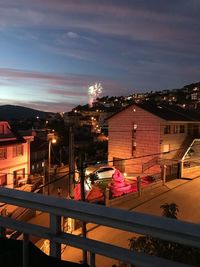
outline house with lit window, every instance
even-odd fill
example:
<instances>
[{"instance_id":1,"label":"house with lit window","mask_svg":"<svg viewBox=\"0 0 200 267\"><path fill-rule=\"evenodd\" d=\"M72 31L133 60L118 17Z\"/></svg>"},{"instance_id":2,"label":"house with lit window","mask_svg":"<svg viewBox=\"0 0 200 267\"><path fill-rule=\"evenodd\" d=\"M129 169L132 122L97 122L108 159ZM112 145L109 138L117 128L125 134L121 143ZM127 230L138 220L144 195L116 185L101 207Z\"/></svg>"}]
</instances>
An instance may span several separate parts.
<instances>
[{"instance_id":1,"label":"house with lit window","mask_svg":"<svg viewBox=\"0 0 200 267\"><path fill-rule=\"evenodd\" d=\"M176 178L191 175L195 175L195 171L200 171L200 166L199 162L200 156L200 114L196 112L190 111L177 106L169 105L143 104L132 104L112 116L108 120L109 130L108 153L108 160L111 162L124 173L129 173L134 175L145 174L153 175L161 173L161 166L167 165L167 176Z\"/></svg>"},{"instance_id":2,"label":"house with lit window","mask_svg":"<svg viewBox=\"0 0 200 267\"><path fill-rule=\"evenodd\" d=\"M0 186L5 186L11 188L17 187L21 184L26 183L28 176L30 173L30 143L32 142L34 137L29 135L22 136L11 128L8 122L4 121L0 121Z\"/></svg>"}]
</instances>

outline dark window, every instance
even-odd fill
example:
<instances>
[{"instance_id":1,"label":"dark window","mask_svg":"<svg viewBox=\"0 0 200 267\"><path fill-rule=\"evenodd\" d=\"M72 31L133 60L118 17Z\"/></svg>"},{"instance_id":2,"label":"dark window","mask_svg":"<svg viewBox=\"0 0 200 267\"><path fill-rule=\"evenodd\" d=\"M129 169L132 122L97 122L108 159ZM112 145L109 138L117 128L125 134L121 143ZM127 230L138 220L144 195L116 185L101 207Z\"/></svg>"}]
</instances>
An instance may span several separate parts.
<instances>
[{"instance_id":1,"label":"dark window","mask_svg":"<svg viewBox=\"0 0 200 267\"><path fill-rule=\"evenodd\" d=\"M165 126L164 127L164 134L170 134L171 127L169 126L171 125L167 125Z\"/></svg>"},{"instance_id":2,"label":"dark window","mask_svg":"<svg viewBox=\"0 0 200 267\"><path fill-rule=\"evenodd\" d=\"M23 145L16 145L18 146L14 146L13 149L13 157L15 157L23 155Z\"/></svg>"},{"instance_id":3,"label":"dark window","mask_svg":"<svg viewBox=\"0 0 200 267\"><path fill-rule=\"evenodd\" d=\"M180 125L180 133L185 133L185 126L184 125Z\"/></svg>"},{"instance_id":4,"label":"dark window","mask_svg":"<svg viewBox=\"0 0 200 267\"><path fill-rule=\"evenodd\" d=\"M0 125L0 134L4 134L4 125Z\"/></svg>"},{"instance_id":5,"label":"dark window","mask_svg":"<svg viewBox=\"0 0 200 267\"><path fill-rule=\"evenodd\" d=\"M7 185L7 176L5 173L4 175L0 175L0 186L4 186Z\"/></svg>"},{"instance_id":6,"label":"dark window","mask_svg":"<svg viewBox=\"0 0 200 267\"><path fill-rule=\"evenodd\" d=\"M5 148L0 148L0 161L2 159L6 159L7 157L7 149Z\"/></svg>"},{"instance_id":7,"label":"dark window","mask_svg":"<svg viewBox=\"0 0 200 267\"><path fill-rule=\"evenodd\" d=\"M16 171L14 171L14 187L18 187L19 185L19 181L24 178L25 178L25 169L23 168L24 169L20 169Z\"/></svg>"}]
</instances>

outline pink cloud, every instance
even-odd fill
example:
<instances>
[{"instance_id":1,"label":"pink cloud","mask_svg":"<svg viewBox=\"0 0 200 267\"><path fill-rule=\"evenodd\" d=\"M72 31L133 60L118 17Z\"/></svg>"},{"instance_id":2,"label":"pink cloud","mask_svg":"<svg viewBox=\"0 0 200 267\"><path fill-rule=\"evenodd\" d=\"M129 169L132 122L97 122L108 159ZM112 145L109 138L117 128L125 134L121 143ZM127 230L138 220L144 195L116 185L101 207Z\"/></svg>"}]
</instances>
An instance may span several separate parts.
<instances>
[{"instance_id":1,"label":"pink cloud","mask_svg":"<svg viewBox=\"0 0 200 267\"><path fill-rule=\"evenodd\" d=\"M41 72L20 70L16 69L0 68L0 77L12 80L20 79L23 80L33 79L34 80L44 80L56 82L61 82L61 84L65 84L77 86L81 86L84 84L90 85L92 83L96 81L101 81L102 79L106 81L106 83L114 83L114 81L110 80L107 78L100 76L93 75L73 74L67 73L69 74L60 74Z\"/></svg>"},{"instance_id":2,"label":"pink cloud","mask_svg":"<svg viewBox=\"0 0 200 267\"><path fill-rule=\"evenodd\" d=\"M27 101L29 106L38 109L50 111L64 111L76 106L80 104L87 104L88 100L87 90L89 86L96 82L101 82L103 89L103 95L122 95L125 93L121 91L122 85L118 82L107 78L90 75L69 74L63 75L55 74L21 70L13 69L0 68L0 77L5 81L4 88L6 85L11 87L18 88L17 90L20 91L20 88L25 85L27 92L35 90L42 93L45 97L44 96L44 101L29 101L31 100L22 101L23 105L27 106ZM20 103L13 99L12 102L17 104L21 104ZM31 85L30 89L27 84Z\"/></svg>"},{"instance_id":3,"label":"pink cloud","mask_svg":"<svg viewBox=\"0 0 200 267\"><path fill-rule=\"evenodd\" d=\"M75 97L79 96L79 97L83 96L81 97L85 97L86 93L84 92L68 91L56 89L52 89L48 91L50 94L54 94L57 95L71 97L69 96Z\"/></svg>"},{"instance_id":4,"label":"pink cloud","mask_svg":"<svg viewBox=\"0 0 200 267\"><path fill-rule=\"evenodd\" d=\"M21 80L27 80L44 81L48 82L52 85L65 85L77 87L84 86L88 86L90 83L100 79L100 77L91 75L71 74L59 74L40 72L30 71L26 71L15 69L0 68L0 77L4 78L9 79L12 81Z\"/></svg>"}]
</instances>

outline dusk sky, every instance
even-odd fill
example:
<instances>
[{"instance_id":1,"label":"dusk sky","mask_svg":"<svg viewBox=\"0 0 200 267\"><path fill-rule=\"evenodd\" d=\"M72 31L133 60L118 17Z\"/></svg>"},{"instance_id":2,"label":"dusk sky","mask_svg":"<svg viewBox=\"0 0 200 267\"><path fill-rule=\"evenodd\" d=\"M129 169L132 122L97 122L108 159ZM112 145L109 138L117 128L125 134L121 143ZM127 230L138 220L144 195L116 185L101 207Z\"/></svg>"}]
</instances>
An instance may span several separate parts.
<instances>
[{"instance_id":1,"label":"dusk sky","mask_svg":"<svg viewBox=\"0 0 200 267\"><path fill-rule=\"evenodd\" d=\"M0 0L0 105L9 104L20 105L37 109L56 112L67 111L80 104L88 103L87 87L99 81L104 89L102 95L116 96L121 95L128 95L133 93L178 88L190 83L200 81L200 0L194 0L49 0Z\"/></svg>"}]
</instances>

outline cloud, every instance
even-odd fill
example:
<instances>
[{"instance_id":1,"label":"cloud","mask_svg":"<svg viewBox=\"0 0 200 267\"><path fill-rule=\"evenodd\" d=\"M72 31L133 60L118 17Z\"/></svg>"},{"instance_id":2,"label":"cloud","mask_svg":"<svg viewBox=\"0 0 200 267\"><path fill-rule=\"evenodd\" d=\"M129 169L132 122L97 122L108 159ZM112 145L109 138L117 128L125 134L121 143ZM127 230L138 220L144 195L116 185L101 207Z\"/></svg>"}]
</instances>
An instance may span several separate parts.
<instances>
[{"instance_id":1,"label":"cloud","mask_svg":"<svg viewBox=\"0 0 200 267\"><path fill-rule=\"evenodd\" d=\"M73 29L94 32L105 35L126 37L134 39L167 41L168 39L178 41L182 40L186 37L195 37L199 26L196 30L193 26L198 24L199 18L197 10L200 6L200 3L194 1L189 6L186 1L179 1L175 4L170 1L166 4L163 0L159 2L153 1L149 4L148 1L136 1L133 2L126 0L122 2L116 0L114 5L112 1L89 1L85 0L84 2L79 0L73 1L34 1L30 2L24 1L18 1L18 5L14 5L12 1L4 2L1 6L1 10L0 27L15 27L57 29ZM77 38L76 32L70 30L68 33L70 38Z\"/></svg>"},{"instance_id":2,"label":"cloud","mask_svg":"<svg viewBox=\"0 0 200 267\"><path fill-rule=\"evenodd\" d=\"M67 35L68 37L74 39L79 37L77 33L73 32L68 32Z\"/></svg>"},{"instance_id":3,"label":"cloud","mask_svg":"<svg viewBox=\"0 0 200 267\"><path fill-rule=\"evenodd\" d=\"M87 85L96 82L102 82L104 89L104 93L116 95L128 93L135 89L149 88L153 89L178 86L176 84L184 84L197 79L200 66L199 46L200 42L200 21L199 12L200 2L195 0L159 0L133 0L100 0L33 0L1 0L0 7L0 26L2 41L8 39L4 44L6 52L0 63L2 67L7 66L11 68L0 68L0 76L4 87L11 86L18 88L23 85L29 88L33 87L46 93L48 100L56 99L74 102L79 94L81 102L87 99ZM23 71L15 68L40 70L44 69L49 71Z\"/></svg>"},{"instance_id":4,"label":"cloud","mask_svg":"<svg viewBox=\"0 0 200 267\"><path fill-rule=\"evenodd\" d=\"M53 94L66 97L78 97L76 96L81 97L85 97L86 93L84 92L68 91L56 89L52 89L47 91L51 94Z\"/></svg>"},{"instance_id":5,"label":"cloud","mask_svg":"<svg viewBox=\"0 0 200 267\"><path fill-rule=\"evenodd\" d=\"M28 80L43 81L48 83L54 86L57 84L59 87L59 85L66 86L64 85L78 87L87 85L89 82L98 79L98 77L96 76L91 75L67 74L59 74L42 72L30 71L26 71L15 69L0 68L0 77L7 80L9 82L13 82L23 80Z\"/></svg>"},{"instance_id":6,"label":"cloud","mask_svg":"<svg viewBox=\"0 0 200 267\"><path fill-rule=\"evenodd\" d=\"M96 81L99 81L103 80L108 84L113 84L117 85L117 82L105 77L94 75L72 74L60 74L41 72L31 71L27 71L15 69L0 68L0 77L8 82L23 81L25 80L46 81L55 87L55 84L65 86L71 86L75 87L88 86ZM51 92L55 93L60 92L64 92L63 90L59 91L60 90L55 89Z\"/></svg>"},{"instance_id":7,"label":"cloud","mask_svg":"<svg viewBox=\"0 0 200 267\"><path fill-rule=\"evenodd\" d=\"M121 90L121 84L111 79L103 77L92 75L64 74L47 73L30 71L26 71L15 69L0 68L0 78L3 82L0 86L4 89L2 94L2 89L0 89L1 100L0 102L5 104L5 102L10 103L21 104L26 106L30 106L35 108L39 108L42 110L55 111L55 110L59 111L68 110L73 107L80 104L86 104L88 101L88 93L87 95L88 86L98 81L102 82L102 84L105 89L104 94L108 95L112 92L116 92L117 95ZM8 86L9 99L5 89ZM41 99L45 99L42 102Z\"/></svg>"}]
</instances>

